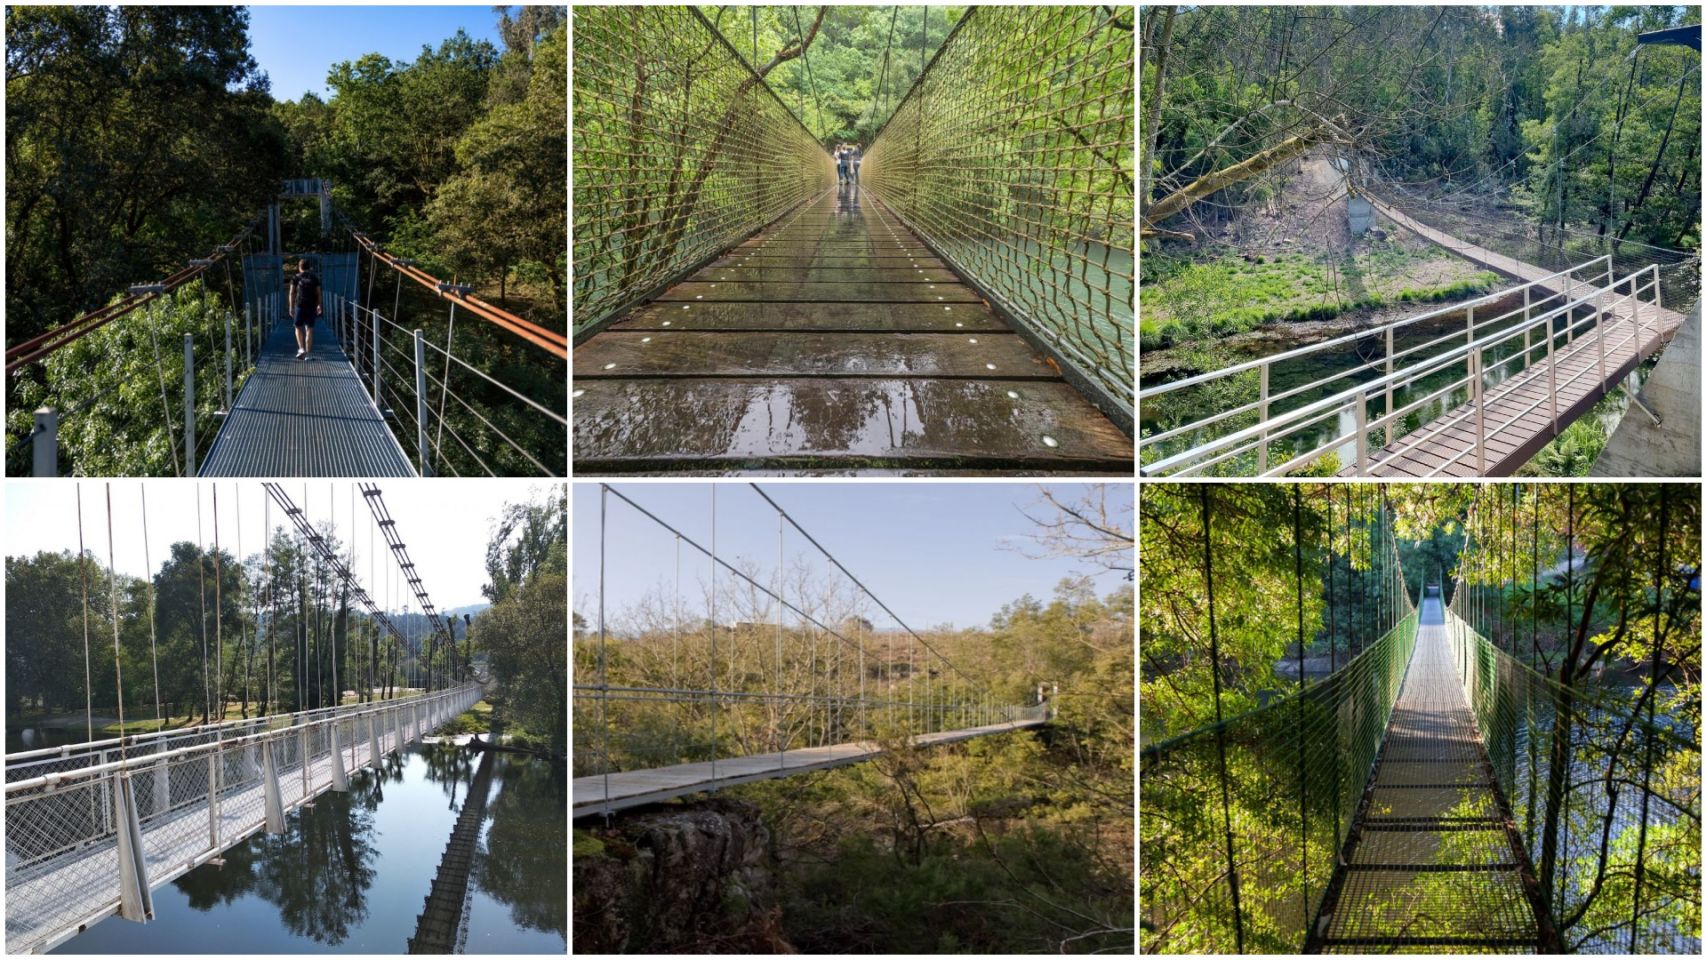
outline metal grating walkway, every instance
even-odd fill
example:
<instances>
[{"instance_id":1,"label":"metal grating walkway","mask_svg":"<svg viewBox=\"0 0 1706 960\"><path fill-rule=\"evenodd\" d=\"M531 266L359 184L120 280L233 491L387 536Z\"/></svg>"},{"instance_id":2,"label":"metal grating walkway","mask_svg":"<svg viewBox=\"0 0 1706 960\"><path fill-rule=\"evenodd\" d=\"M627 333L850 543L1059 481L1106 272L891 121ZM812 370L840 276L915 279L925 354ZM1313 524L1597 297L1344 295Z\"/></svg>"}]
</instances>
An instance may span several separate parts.
<instances>
[{"instance_id":1,"label":"metal grating walkway","mask_svg":"<svg viewBox=\"0 0 1706 960\"><path fill-rule=\"evenodd\" d=\"M296 361L293 327L287 322L278 322L256 361L256 369L242 387L199 472L204 477L349 477L412 476L416 472L383 417L368 396L337 341L336 332L324 318L317 326L315 347L309 360Z\"/></svg>"},{"instance_id":2,"label":"metal grating walkway","mask_svg":"<svg viewBox=\"0 0 1706 960\"><path fill-rule=\"evenodd\" d=\"M574 818L600 814L736 785L858 763L882 753L882 745L873 741L861 741L716 760L688 763L664 767L575 777L572 784L572 806ZM918 734L911 739L914 747L932 746L1040 726L1046 721L1039 717L958 730Z\"/></svg>"},{"instance_id":3,"label":"metal grating walkway","mask_svg":"<svg viewBox=\"0 0 1706 960\"><path fill-rule=\"evenodd\" d=\"M1450 655L1440 597L1428 596L1423 601L1416 647L1342 863L1323 908L1321 953L1536 953L1540 936L1535 911L1524 884L1525 862L1493 782L1478 730Z\"/></svg>"}]
</instances>

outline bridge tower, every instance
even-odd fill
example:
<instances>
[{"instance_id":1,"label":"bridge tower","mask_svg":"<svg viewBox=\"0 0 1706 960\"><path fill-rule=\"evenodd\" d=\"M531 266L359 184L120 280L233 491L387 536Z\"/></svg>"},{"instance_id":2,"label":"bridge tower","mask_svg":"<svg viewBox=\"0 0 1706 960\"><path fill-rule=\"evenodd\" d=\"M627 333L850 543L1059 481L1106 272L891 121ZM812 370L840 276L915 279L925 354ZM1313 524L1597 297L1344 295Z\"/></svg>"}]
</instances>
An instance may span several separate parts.
<instances>
[{"instance_id":1,"label":"bridge tower","mask_svg":"<svg viewBox=\"0 0 1706 960\"><path fill-rule=\"evenodd\" d=\"M329 180L314 178L284 180L279 193L268 207L268 253L277 256L281 251L279 228L279 200L309 197L317 197L319 204L322 236L329 235L332 227L331 184Z\"/></svg>"}]
</instances>

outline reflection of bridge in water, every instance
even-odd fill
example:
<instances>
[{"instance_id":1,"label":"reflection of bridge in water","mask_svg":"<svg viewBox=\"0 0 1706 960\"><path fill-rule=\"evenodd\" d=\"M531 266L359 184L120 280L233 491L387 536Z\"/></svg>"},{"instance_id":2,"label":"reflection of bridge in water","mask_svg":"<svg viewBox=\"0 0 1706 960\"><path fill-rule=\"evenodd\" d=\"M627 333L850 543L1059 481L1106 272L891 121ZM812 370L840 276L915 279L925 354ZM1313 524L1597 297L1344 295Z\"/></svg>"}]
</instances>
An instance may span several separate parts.
<instances>
[{"instance_id":1,"label":"reflection of bridge in water","mask_svg":"<svg viewBox=\"0 0 1706 960\"><path fill-rule=\"evenodd\" d=\"M415 698L318 710L9 755L6 764L6 916L8 953L42 952L115 913L129 920L152 917L152 890L207 862L256 832L282 833L286 815L328 790L347 791L349 776L394 754L478 702L482 688L472 684Z\"/></svg>"}]
</instances>

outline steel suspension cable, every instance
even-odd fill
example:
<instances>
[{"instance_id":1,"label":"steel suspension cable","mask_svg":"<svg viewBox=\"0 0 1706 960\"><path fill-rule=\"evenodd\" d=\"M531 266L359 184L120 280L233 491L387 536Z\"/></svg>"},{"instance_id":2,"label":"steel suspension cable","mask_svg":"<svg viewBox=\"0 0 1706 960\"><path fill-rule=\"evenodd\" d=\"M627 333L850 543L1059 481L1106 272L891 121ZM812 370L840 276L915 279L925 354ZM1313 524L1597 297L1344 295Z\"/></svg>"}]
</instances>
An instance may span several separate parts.
<instances>
[{"instance_id":1,"label":"steel suspension cable","mask_svg":"<svg viewBox=\"0 0 1706 960\"><path fill-rule=\"evenodd\" d=\"M806 38L799 16L799 6L789 7L796 25L796 33L801 43L801 57L805 67L820 122L820 129L817 134L821 141L823 135L821 125L823 121L824 113L815 83L815 78L809 62L809 47L806 43Z\"/></svg>"},{"instance_id":2,"label":"steel suspension cable","mask_svg":"<svg viewBox=\"0 0 1706 960\"><path fill-rule=\"evenodd\" d=\"M154 575L151 559L146 504L146 483L139 483L139 493L141 498L144 554L145 554L145 574L150 634L150 649L156 710L157 730L163 730L165 726L161 706L157 650L157 625Z\"/></svg>"},{"instance_id":3,"label":"steel suspension cable","mask_svg":"<svg viewBox=\"0 0 1706 960\"><path fill-rule=\"evenodd\" d=\"M120 735L119 744L121 762L128 760L126 743L128 736L124 716L124 693L122 679L122 658L120 645L117 591L117 578L112 517L111 486L110 480L105 487L108 537L109 541L109 584L110 608L112 623L117 711Z\"/></svg>"},{"instance_id":4,"label":"steel suspension cable","mask_svg":"<svg viewBox=\"0 0 1706 960\"><path fill-rule=\"evenodd\" d=\"M90 742L94 740L92 732L92 673L90 660L87 555L84 543L81 504L81 482L76 485L76 502L78 521L79 553L79 564L81 576L81 599L82 606L85 673L86 713L86 741Z\"/></svg>"},{"instance_id":5,"label":"steel suspension cable","mask_svg":"<svg viewBox=\"0 0 1706 960\"><path fill-rule=\"evenodd\" d=\"M1232 900L1236 948L1238 953L1243 953L1243 925L1238 874L1234 851L1234 839L1230 817L1230 792L1226 760L1224 727L1221 697L1220 663L1213 583L1210 484L1199 484L1204 540L1204 576L1210 644L1210 667L1215 705L1216 745L1225 839L1225 855L1230 894Z\"/></svg>"},{"instance_id":6,"label":"steel suspension cable","mask_svg":"<svg viewBox=\"0 0 1706 960\"><path fill-rule=\"evenodd\" d=\"M224 721L226 711L226 701L223 688L224 676L222 661L222 562L217 492L217 482L211 487L212 497L214 540L215 591L216 598L215 607L215 666L217 677L215 686L216 702L219 708L218 721Z\"/></svg>"}]
</instances>

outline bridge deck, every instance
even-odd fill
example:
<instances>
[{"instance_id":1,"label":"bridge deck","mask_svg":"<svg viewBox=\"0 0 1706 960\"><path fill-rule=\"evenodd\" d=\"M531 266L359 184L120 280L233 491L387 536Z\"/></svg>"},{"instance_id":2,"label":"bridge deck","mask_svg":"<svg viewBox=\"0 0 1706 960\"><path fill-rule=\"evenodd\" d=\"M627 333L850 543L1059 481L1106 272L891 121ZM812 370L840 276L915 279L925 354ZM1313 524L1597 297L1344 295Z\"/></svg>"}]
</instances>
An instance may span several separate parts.
<instances>
[{"instance_id":1,"label":"bridge deck","mask_svg":"<svg viewBox=\"0 0 1706 960\"><path fill-rule=\"evenodd\" d=\"M1350 839L1346 863L1341 865L1323 910L1328 913L1322 953L1412 952L1421 948L1498 953L1536 952L1539 940L1536 916L1524 884L1520 841L1514 841L1476 725L1452 661L1439 597L1424 599L1415 651L1386 731L1385 740Z\"/></svg>"},{"instance_id":2,"label":"bridge deck","mask_svg":"<svg viewBox=\"0 0 1706 960\"><path fill-rule=\"evenodd\" d=\"M575 778L572 785L573 817L608 813L627 808L754 781L779 778L803 772L826 769L860 762L882 753L879 743L863 741L695 763ZM1046 721L1035 719L918 735L911 740L915 746L932 746L1038 726Z\"/></svg>"},{"instance_id":3,"label":"bridge deck","mask_svg":"<svg viewBox=\"0 0 1706 960\"><path fill-rule=\"evenodd\" d=\"M316 341L310 360L296 361L293 327L287 322L278 322L256 361L256 368L239 393L200 469L200 476L291 477L365 477L414 475L414 470L385 419L367 395L337 341L336 331L323 318L316 328Z\"/></svg>"},{"instance_id":4,"label":"bridge deck","mask_svg":"<svg viewBox=\"0 0 1706 960\"><path fill-rule=\"evenodd\" d=\"M6 902L6 945L8 953L44 952L96 922L117 913L120 891L117 843L109 834L102 842L31 865L7 869ZM217 816L221 850L209 850L214 815L205 797L141 819L142 841L150 887L158 887L204 863L265 827L264 783L256 772L244 783L221 790ZM279 769L280 798L287 813L332 788L332 762L329 753L311 760L305 779L300 762ZM368 738L344 747L348 774L371 762L372 749ZM393 728L379 733L381 757L397 749L397 737Z\"/></svg>"},{"instance_id":5,"label":"bridge deck","mask_svg":"<svg viewBox=\"0 0 1706 960\"><path fill-rule=\"evenodd\" d=\"M573 350L576 472L913 469L1131 472L1133 443L899 222L848 186L809 203Z\"/></svg>"},{"instance_id":6,"label":"bridge deck","mask_svg":"<svg viewBox=\"0 0 1706 960\"><path fill-rule=\"evenodd\" d=\"M1466 402L1371 455L1370 475L1388 477L1463 477L1511 475L1554 438L1549 395L1549 373L1544 362L1536 362L1488 392L1484 406L1488 434L1485 472L1479 471L1474 451L1477 436L1474 404ZM1599 340L1604 337L1606 381L1614 385L1667 344L1686 318L1680 313L1643 302L1639 308L1639 325L1632 305L1627 300L1608 311L1609 318L1555 353L1558 433L1590 409L1607 391L1599 376ZM1420 236L1486 268L1525 282L1542 281L1553 272L1467 243L1431 227L1371 197L1372 205L1383 215ZM1494 428L1513 421L1517 421L1493 436ZM1353 475L1355 467L1345 467L1340 475ZM1555 293L1563 293L1564 284L1556 284Z\"/></svg>"}]
</instances>

